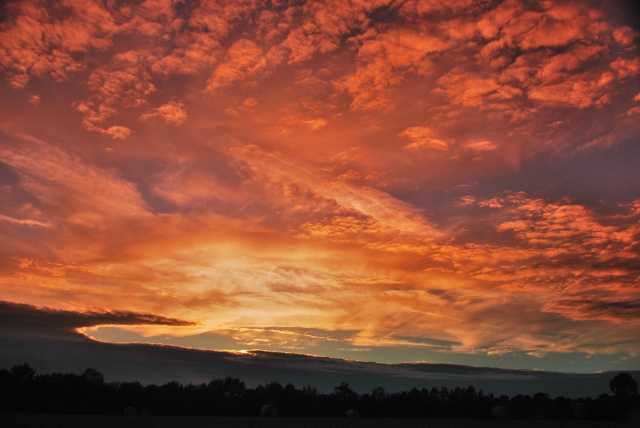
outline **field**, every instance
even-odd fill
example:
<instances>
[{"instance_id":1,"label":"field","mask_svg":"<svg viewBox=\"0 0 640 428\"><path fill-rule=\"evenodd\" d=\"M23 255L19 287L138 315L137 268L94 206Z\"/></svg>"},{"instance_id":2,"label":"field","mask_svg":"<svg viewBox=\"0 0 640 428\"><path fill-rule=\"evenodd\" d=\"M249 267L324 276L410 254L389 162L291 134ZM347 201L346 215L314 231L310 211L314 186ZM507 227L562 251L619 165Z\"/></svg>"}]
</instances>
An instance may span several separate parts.
<instances>
[{"instance_id":1,"label":"field","mask_svg":"<svg viewBox=\"0 0 640 428\"><path fill-rule=\"evenodd\" d=\"M117 427L180 428L317 428L418 428L532 428L623 427L640 426L626 422L562 421L543 421L521 420L496 421L486 420L445 420L423 419L381 419L283 418L266 419L256 418L175 417L152 417L102 416L13 414L12 414L0 414L0 427L5 428L113 428Z\"/></svg>"}]
</instances>

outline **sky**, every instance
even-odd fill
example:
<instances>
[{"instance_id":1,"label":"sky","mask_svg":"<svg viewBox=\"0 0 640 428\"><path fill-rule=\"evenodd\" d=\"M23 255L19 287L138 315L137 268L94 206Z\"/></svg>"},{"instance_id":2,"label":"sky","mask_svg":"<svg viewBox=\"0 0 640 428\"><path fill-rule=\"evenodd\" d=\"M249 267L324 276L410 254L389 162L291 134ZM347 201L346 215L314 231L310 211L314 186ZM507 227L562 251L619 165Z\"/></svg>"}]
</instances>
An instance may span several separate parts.
<instances>
[{"instance_id":1,"label":"sky","mask_svg":"<svg viewBox=\"0 0 640 428\"><path fill-rule=\"evenodd\" d=\"M99 341L160 343L214 350L257 349L380 362L443 362L481 366L584 372L637 369L640 365L640 32L637 9L623 1L435 0L310 1L36 0L3 2L0 23L0 294L5 301L76 312L127 311L186 321L179 325L92 325L81 331Z\"/></svg>"},{"instance_id":2,"label":"sky","mask_svg":"<svg viewBox=\"0 0 640 428\"><path fill-rule=\"evenodd\" d=\"M444 386L450 390L471 385L477 390L497 397L501 395L533 394L543 391L553 397L561 396L575 398L597 397L610 391L609 382L616 375L610 371L594 373L566 373L550 371L509 369L451 364L413 363L380 363L311 356L297 353L252 350L242 351L220 351L181 346L144 343L113 343L93 340L84 334L82 328L104 324L186 326L188 322L156 315L127 311L68 311L0 301L0 367L13 367L26 361L39 373L82 373L89 367L98 368L107 381L137 381L144 385L174 382L197 385L228 377L240 379L250 387L277 382L283 385L290 383L299 388L310 385L325 393L331 393L344 381L355 391L365 393L382 386L388 392L408 391L413 388L440 389ZM640 378L640 371L628 371L634 379Z\"/></svg>"}]
</instances>

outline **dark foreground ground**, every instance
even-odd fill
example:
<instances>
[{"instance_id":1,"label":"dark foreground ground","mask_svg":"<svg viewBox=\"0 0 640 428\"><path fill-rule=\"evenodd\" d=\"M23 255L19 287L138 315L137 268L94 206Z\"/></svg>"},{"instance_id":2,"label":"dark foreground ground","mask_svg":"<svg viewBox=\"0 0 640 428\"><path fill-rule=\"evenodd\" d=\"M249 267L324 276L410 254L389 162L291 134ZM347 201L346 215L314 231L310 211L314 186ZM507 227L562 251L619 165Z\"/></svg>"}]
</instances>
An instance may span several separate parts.
<instances>
[{"instance_id":1,"label":"dark foreground ground","mask_svg":"<svg viewBox=\"0 0 640 428\"><path fill-rule=\"evenodd\" d=\"M495 421L487 420L446 420L424 419L344 419L322 418L278 418L272 419L250 418L186 417L168 417L160 416L152 417L102 416L59 415L16 414L0 414L0 427L5 428L86 428L144 427L153 428L307 428L462 428L534 428L625 427L640 426L638 423L622 422L578 421L543 421L521 420Z\"/></svg>"}]
</instances>

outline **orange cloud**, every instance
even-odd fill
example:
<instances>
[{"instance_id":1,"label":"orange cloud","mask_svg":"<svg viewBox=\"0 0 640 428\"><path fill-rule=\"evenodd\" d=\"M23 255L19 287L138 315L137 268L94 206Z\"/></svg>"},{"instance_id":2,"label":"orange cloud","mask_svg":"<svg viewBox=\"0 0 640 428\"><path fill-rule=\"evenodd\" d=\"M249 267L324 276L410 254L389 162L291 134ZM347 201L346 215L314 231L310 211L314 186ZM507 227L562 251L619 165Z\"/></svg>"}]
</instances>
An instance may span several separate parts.
<instances>
[{"instance_id":1,"label":"orange cloud","mask_svg":"<svg viewBox=\"0 0 640 428\"><path fill-rule=\"evenodd\" d=\"M54 226L50 223L31 219L18 219L3 215L0 215L0 220L15 224L22 225L32 226L36 226L48 228Z\"/></svg>"},{"instance_id":2,"label":"orange cloud","mask_svg":"<svg viewBox=\"0 0 640 428\"><path fill-rule=\"evenodd\" d=\"M183 124L187 119L187 115L185 107L183 103L172 101L170 102L143 114L140 118L142 120L146 120L150 118L157 117L162 118L164 122L177 126Z\"/></svg>"},{"instance_id":3,"label":"orange cloud","mask_svg":"<svg viewBox=\"0 0 640 428\"><path fill-rule=\"evenodd\" d=\"M496 208L501 208L503 207L504 199L499 197L484 201L480 201L478 205L481 207Z\"/></svg>"},{"instance_id":4,"label":"orange cloud","mask_svg":"<svg viewBox=\"0 0 640 428\"><path fill-rule=\"evenodd\" d=\"M473 141L466 144L465 143L465 147L476 151L491 151L497 149L496 145L487 140L483 140L485 141Z\"/></svg>"},{"instance_id":5,"label":"orange cloud","mask_svg":"<svg viewBox=\"0 0 640 428\"><path fill-rule=\"evenodd\" d=\"M408 73L426 74L431 65L428 55L440 51L446 48L446 44L437 38L428 35L407 31L399 30L377 35L370 31L370 38L365 38L358 52L356 72L337 83L339 87L344 87L353 98L351 108L355 110L382 110L393 106L390 98L394 87L400 84Z\"/></svg>"},{"instance_id":6,"label":"orange cloud","mask_svg":"<svg viewBox=\"0 0 640 428\"><path fill-rule=\"evenodd\" d=\"M230 47L227 54L226 60L217 67L207 83L207 91L213 91L230 85L235 82L253 79L266 70L268 64L267 59L263 54L261 49L253 42L249 40L239 40Z\"/></svg>"},{"instance_id":7,"label":"orange cloud","mask_svg":"<svg viewBox=\"0 0 640 428\"><path fill-rule=\"evenodd\" d=\"M617 72L618 78L623 79L630 77L634 77L640 73L640 58L627 59L619 58L610 64L611 68Z\"/></svg>"},{"instance_id":8,"label":"orange cloud","mask_svg":"<svg viewBox=\"0 0 640 428\"><path fill-rule=\"evenodd\" d=\"M93 1L88 2L68 0L46 8L44 2L14 3L7 5L6 12L7 19L0 24L0 31L3 35L0 39L0 65L11 73L10 81L13 87L24 88L32 76L41 77L48 75L58 81L68 80L69 76L86 68L86 62L77 58L89 52L106 50L112 46L112 38L119 30L111 14L101 2Z\"/></svg>"},{"instance_id":9,"label":"orange cloud","mask_svg":"<svg viewBox=\"0 0 640 428\"><path fill-rule=\"evenodd\" d=\"M616 28L613 32L613 36L616 41L620 44L624 46L630 46L633 42L637 35L633 30L633 29L627 26L625 26Z\"/></svg>"},{"instance_id":10,"label":"orange cloud","mask_svg":"<svg viewBox=\"0 0 640 428\"><path fill-rule=\"evenodd\" d=\"M448 144L446 141L434 138L435 133L431 128L425 127L409 127L402 132L397 136L409 138L412 142L404 147L406 149L413 149L430 148L438 150L448 150Z\"/></svg>"},{"instance_id":11,"label":"orange cloud","mask_svg":"<svg viewBox=\"0 0 640 428\"><path fill-rule=\"evenodd\" d=\"M465 207L475 205L476 201L476 198L472 196L462 196L456 203L457 205Z\"/></svg>"}]
</instances>

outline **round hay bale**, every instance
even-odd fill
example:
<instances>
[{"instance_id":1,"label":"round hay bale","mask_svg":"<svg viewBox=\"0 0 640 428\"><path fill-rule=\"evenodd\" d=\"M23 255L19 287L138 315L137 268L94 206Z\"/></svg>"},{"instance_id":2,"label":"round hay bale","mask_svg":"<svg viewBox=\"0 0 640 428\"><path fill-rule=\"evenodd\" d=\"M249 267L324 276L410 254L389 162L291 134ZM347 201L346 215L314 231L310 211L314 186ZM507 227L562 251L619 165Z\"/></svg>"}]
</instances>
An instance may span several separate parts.
<instances>
[{"instance_id":1,"label":"round hay bale","mask_svg":"<svg viewBox=\"0 0 640 428\"><path fill-rule=\"evenodd\" d=\"M140 416L144 416L146 417L151 416L151 411L147 408L145 408L140 411Z\"/></svg>"},{"instance_id":2,"label":"round hay bale","mask_svg":"<svg viewBox=\"0 0 640 428\"><path fill-rule=\"evenodd\" d=\"M638 426L640 425L640 410L632 410L628 412L627 416L627 420L631 422L635 422L635 425Z\"/></svg>"},{"instance_id":3,"label":"round hay bale","mask_svg":"<svg viewBox=\"0 0 640 428\"><path fill-rule=\"evenodd\" d=\"M277 410L275 406L270 404L262 407L260 414L260 417L270 418L274 418L277 417Z\"/></svg>"},{"instance_id":4,"label":"round hay bale","mask_svg":"<svg viewBox=\"0 0 640 428\"><path fill-rule=\"evenodd\" d=\"M129 416L136 416L137 414L136 409L133 407L126 407L124 411L124 415Z\"/></svg>"},{"instance_id":5,"label":"round hay bale","mask_svg":"<svg viewBox=\"0 0 640 428\"><path fill-rule=\"evenodd\" d=\"M584 415L585 411L585 403L583 402L572 402L571 401L570 406L572 410L574 418L578 419L582 419Z\"/></svg>"},{"instance_id":6,"label":"round hay bale","mask_svg":"<svg viewBox=\"0 0 640 428\"><path fill-rule=\"evenodd\" d=\"M346 418L359 418L359 413L357 409L350 409L346 411Z\"/></svg>"},{"instance_id":7,"label":"round hay bale","mask_svg":"<svg viewBox=\"0 0 640 428\"><path fill-rule=\"evenodd\" d=\"M491 416L492 414L492 419L497 420L507 420L510 418L510 414L509 410L505 407L501 406L497 406L492 409Z\"/></svg>"}]
</instances>

